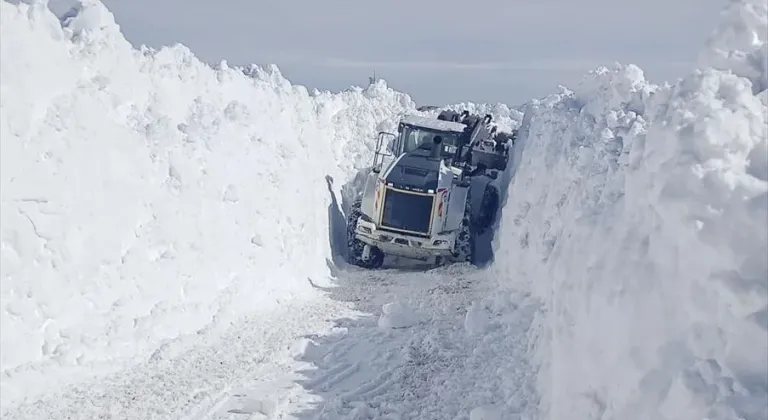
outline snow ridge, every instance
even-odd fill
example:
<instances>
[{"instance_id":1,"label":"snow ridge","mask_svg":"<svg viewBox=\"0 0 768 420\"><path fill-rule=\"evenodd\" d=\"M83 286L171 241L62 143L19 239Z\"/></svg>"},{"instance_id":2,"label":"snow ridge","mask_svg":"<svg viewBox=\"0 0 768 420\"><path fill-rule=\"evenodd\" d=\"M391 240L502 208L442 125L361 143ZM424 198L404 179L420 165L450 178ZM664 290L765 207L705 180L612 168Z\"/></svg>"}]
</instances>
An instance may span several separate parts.
<instances>
[{"instance_id":1,"label":"snow ridge","mask_svg":"<svg viewBox=\"0 0 768 420\"><path fill-rule=\"evenodd\" d=\"M768 217L768 128L764 61L765 53L765 4L755 2L734 2L725 12L725 22L710 42L719 57L729 57L714 68L697 69L673 85L656 86L647 81L638 67L620 65L591 72L573 92L568 90L531 103L525 110L516 156L520 159L500 228L497 255L502 255L492 268L504 287L529 290L541 305L536 324L529 334L534 343L531 355L539 365L540 418L557 419L768 419L768 359L768 235L765 228ZM735 27L741 41L753 33L755 42L739 50L726 50L732 43L717 33L734 34Z\"/></svg>"}]
</instances>

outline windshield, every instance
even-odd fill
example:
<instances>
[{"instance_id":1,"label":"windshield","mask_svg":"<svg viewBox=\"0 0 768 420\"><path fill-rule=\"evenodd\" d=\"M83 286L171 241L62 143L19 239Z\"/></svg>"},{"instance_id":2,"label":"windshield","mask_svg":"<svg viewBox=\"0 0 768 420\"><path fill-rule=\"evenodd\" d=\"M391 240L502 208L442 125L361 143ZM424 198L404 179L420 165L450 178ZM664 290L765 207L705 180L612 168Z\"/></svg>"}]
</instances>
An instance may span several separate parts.
<instances>
[{"instance_id":1,"label":"windshield","mask_svg":"<svg viewBox=\"0 0 768 420\"><path fill-rule=\"evenodd\" d=\"M405 126L402 133L403 145L403 152L407 153L421 147L430 148L433 142L434 137L438 135L442 138L443 150L443 155L456 153L456 149L459 144L459 139L462 133L450 132L444 132L428 129L409 126Z\"/></svg>"}]
</instances>

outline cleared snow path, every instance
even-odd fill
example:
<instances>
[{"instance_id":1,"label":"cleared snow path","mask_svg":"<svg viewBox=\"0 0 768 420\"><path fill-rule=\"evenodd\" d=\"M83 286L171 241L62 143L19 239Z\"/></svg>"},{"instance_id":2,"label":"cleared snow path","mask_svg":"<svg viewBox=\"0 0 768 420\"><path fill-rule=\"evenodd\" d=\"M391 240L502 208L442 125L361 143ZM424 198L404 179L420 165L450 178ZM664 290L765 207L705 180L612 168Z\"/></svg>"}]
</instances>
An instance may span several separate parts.
<instances>
[{"instance_id":1,"label":"cleared snow path","mask_svg":"<svg viewBox=\"0 0 768 420\"><path fill-rule=\"evenodd\" d=\"M518 329L502 329L496 315L475 302L482 294L476 282L478 271L455 265L426 272L386 270L371 273L349 268L341 278L339 287L328 291L334 300L353 302L361 316L336 319L336 331L329 335L308 337L306 349L299 359L311 364L301 372L307 377L300 383L317 399L311 408L291 413L299 419L469 419L473 410L498 411L506 414L497 418L519 418L513 415L534 404L532 375L525 361L527 344L524 338L533 312L530 307L516 311L516 320L504 319L505 323L513 323ZM503 367L488 360L516 360L514 365ZM519 334L520 340L500 340L501 335ZM478 337L473 335L481 330L485 334Z\"/></svg>"},{"instance_id":2,"label":"cleared snow path","mask_svg":"<svg viewBox=\"0 0 768 420\"><path fill-rule=\"evenodd\" d=\"M516 414L535 405L532 371L525 362L527 345L525 335L534 309L521 307L512 319L499 317L478 300L484 294L476 282L479 272L464 266L449 266L427 272L386 270L366 272L351 267L339 273L338 286L325 290L328 297L309 302L285 304L280 311L233 325L222 333L210 331L172 341L149 360L129 370L66 388L39 400L23 404L4 414L3 419L99 418L168 419L472 419L482 411L496 419L523 419ZM515 361L509 367L488 362L493 359ZM518 335L520 340L509 340L510 335Z\"/></svg>"}]
</instances>

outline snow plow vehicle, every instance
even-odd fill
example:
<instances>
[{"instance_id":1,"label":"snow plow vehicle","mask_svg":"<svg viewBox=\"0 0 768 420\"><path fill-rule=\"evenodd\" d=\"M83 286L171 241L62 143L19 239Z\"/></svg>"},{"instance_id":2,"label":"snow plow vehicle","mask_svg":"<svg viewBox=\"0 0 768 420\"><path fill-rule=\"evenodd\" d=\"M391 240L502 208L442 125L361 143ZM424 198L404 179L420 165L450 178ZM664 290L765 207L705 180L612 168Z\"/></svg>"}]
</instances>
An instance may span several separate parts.
<instances>
[{"instance_id":1,"label":"snow plow vehicle","mask_svg":"<svg viewBox=\"0 0 768 420\"><path fill-rule=\"evenodd\" d=\"M433 262L436 266L451 262L474 262L474 241L477 234L493 224L499 204L499 190L489 182L484 185L479 209L472 209L473 179L485 176L495 180L499 171L506 170L510 152L510 140L514 141L514 134L498 132L490 114L481 117L465 111L461 113L444 109L436 119L409 114L400 120L396 134L379 131L372 165L366 174L362 194L352 205L347 218L347 236L348 258L351 264L370 269L382 267L386 255Z\"/></svg>"}]
</instances>

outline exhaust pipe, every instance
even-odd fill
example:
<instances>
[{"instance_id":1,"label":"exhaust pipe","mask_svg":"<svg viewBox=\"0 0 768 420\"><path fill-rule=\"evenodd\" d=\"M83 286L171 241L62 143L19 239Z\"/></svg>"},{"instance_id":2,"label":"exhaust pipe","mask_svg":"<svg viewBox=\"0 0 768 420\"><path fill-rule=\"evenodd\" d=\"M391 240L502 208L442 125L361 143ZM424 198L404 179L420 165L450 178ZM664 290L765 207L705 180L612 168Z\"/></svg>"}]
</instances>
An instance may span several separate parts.
<instances>
[{"instance_id":1,"label":"exhaust pipe","mask_svg":"<svg viewBox=\"0 0 768 420\"><path fill-rule=\"evenodd\" d=\"M440 159L442 155L442 140L441 136L438 135L433 138L433 144L431 150L430 158L433 159Z\"/></svg>"}]
</instances>

